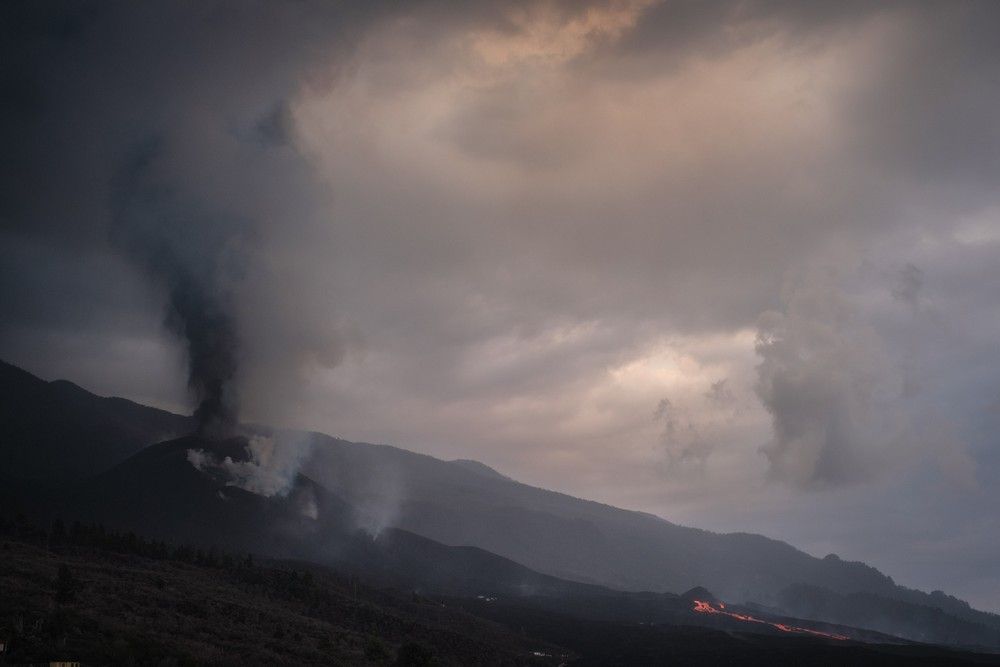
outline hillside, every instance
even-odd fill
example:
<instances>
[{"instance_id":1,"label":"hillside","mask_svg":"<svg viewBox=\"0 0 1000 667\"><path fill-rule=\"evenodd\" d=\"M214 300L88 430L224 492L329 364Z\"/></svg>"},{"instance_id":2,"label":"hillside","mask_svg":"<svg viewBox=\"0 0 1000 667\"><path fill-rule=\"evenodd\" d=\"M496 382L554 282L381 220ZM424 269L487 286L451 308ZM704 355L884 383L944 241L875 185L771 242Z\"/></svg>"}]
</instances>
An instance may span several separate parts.
<instances>
[{"instance_id":1,"label":"hillside","mask_svg":"<svg viewBox=\"0 0 1000 667\"><path fill-rule=\"evenodd\" d=\"M0 479L63 480L98 474L152 443L188 432L192 427L191 419L122 399L99 397L66 380L47 382L0 360L0 453Z\"/></svg>"},{"instance_id":2,"label":"hillside","mask_svg":"<svg viewBox=\"0 0 1000 667\"><path fill-rule=\"evenodd\" d=\"M0 632L10 645L7 660L14 663L77 659L89 664L315 665L324 664L381 665L402 664L477 665L557 665L559 650L544 642L529 640L499 625L412 594L375 589L329 571L305 570L204 555L200 559L171 556L152 558L114 550L66 545L53 551L20 540L0 537L0 581L5 595L0 596ZM71 584L59 587L59 567L66 566Z\"/></svg>"},{"instance_id":3,"label":"hillside","mask_svg":"<svg viewBox=\"0 0 1000 667\"><path fill-rule=\"evenodd\" d=\"M0 518L0 632L6 643L6 660L15 663L78 659L86 664L239 665L331 664L416 666L477 665L574 665L722 664L769 665L779 662L824 665L998 665L1000 658L903 643L875 644L833 641L781 633L748 633L732 622L713 627L604 620L564 609L551 609L552 600L521 601L504 599L437 597L372 586L357 578L313 565L255 560L243 555L175 546L93 526L55 524L49 531Z\"/></svg>"},{"instance_id":4,"label":"hillside","mask_svg":"<svg viewBox=\"0 0 1000 667\"><path fill-rule=\"evenodd\" d=\"M521 595L525 591L553 595L597 591L601 587L561 580L475 547L447 546L401 529L387 528L375 537L360 528L356 509L306 476L300 475L286 494L267 497L232 485L226 477L196 469L189 461L189 451L204 452L218 460L246 460L246 441L240 437L218 442L190 436L154 445L98 476L51 489L23 492L16 498L18 509L44 524L56 517L68 521L95 522L148 535L153 538L213 548L249 552L269 557L338 565L342 570L363 572L367 577L399 587L429 588L437 592L461 595Z\"/></svg>"},{"instance_id":5,"label":"hillside","mask_svg":"<svg viewBox=\"0 0 1000 667\"><path fill-rule=\"evenodd\" d=\"M805 582L845 592L865 591L891 594L895 587L891 579L863 563L814 558L782 542L746 533L720 534L677 525L648 514L621 509L522 484L501 476L474 474L467 467L383 445L366 445L319 436L305 470L311 477L356 506L367 509L374 517L390 517L394 525L448 544L477 546L557 576L629 590L685 590L701 584L730 599L771 601L774 592L794 583Z\"/></svg>"}]
</instances>

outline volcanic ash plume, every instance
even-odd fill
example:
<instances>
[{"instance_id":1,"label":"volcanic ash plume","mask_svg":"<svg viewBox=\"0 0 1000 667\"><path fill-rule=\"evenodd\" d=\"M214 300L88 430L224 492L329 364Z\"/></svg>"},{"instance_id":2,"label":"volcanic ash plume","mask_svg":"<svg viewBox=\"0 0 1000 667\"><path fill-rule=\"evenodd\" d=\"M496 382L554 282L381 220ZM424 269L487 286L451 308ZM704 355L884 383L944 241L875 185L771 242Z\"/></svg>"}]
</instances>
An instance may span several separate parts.
<instances>
[{"instance_id":1,"label":"volcanic ash plume","mask_svg":"<svg viewBox=\"0 0 1000 667\"><path fill-rule=\"evenodd\" d=\"M199 404L194 412L201 435L224 436L231 433L237 421L237 405L234 384L237 367L237 339L234 319L221 298L215 297L196 281L183 280L170 287L168 325L186 341L188 357L188 384Z\"/></svg>"},{"instance_id":2,"label":"volcanic ash plume","mask_svg":"<svg viewBox=\"0 0 1000 667\"><path fill-rule=\"evenodd\" d=\"M237 398L235 385L238 367L238 337L231 285L238 279L242 265L239 249L249 223L232 216L206 209L196 199L180 196L177 189L167 185L160 168L164 161L164 152L156 142L144 148L125 170L116 193L116 214L111 236L166 294L167 305L166 326L184 341L187 354L189 387L197 404L195 411L199 433L212 437L223 437L232 433L237 422Z\"/></svg>"}]
</instances>

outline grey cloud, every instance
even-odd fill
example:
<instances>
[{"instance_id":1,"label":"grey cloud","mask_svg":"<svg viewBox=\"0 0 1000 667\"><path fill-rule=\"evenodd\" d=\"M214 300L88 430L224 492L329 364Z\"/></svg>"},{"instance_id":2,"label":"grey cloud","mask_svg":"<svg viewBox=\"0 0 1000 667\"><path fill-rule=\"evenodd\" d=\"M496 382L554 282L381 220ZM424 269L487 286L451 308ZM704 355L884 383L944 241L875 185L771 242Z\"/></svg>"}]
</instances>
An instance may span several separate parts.
<instances>
[{"instance_id":1,"label":"grey cloud","mask_svg":"<svg viewBox=\"0 0 1000 667\"><path fill-rule=\"evenodd\" d=\"M889 188L901 185L900 177L914 179L933 189L937 199L961 210L975 210L990 198L984 190L1000 176L1000 137L989 129L990 118L1000 102L1000 80L997 76L1000 52L995 35L1000 23L1000 7L990 2L972 2L953 6L943 3L907 6L899 15L905 27L891 36L891 47L869 72L863 84L845 98L845 113L851 118L856 149L865 153L877 168L889 170L884 181Z\"/></svg>"},{"instance_id":2,"label":"grey cloud","mask_svg":"<svg viewBox=\"0 0 1000 667\"><path fill-rule=\"evenodd\" d=\"M917 308L921 289L924 282L924 276L922 271L916 266L909 263L898 272L897 283L892 289L892 293L893 297L907 304L913 308Z\"/></svg>"}]
</instances>

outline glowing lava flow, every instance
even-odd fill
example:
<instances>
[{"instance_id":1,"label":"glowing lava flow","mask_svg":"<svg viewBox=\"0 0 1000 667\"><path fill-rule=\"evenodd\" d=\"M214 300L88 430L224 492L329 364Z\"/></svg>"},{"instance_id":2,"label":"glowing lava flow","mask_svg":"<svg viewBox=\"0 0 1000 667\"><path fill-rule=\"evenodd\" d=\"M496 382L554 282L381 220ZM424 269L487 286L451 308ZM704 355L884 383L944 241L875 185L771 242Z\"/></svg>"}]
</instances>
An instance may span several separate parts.
<instances>
[{"instance_id":1,"label":"glowing lava flow","mask_svg":"<svg viewBox=\"0 0 1000 667\"><path fill-rule=\"evenodd\" d=\"M749 615L732 612L725 609L725 604L720 602L715 606L710 602L694 600L693 611L700 613L717 614L727 616L742 621L762 624L773 627L783 632L808 634L821 637L838 640L848 640L847 636L778 623L769 622Z\"/></svg>"}]
</instances>

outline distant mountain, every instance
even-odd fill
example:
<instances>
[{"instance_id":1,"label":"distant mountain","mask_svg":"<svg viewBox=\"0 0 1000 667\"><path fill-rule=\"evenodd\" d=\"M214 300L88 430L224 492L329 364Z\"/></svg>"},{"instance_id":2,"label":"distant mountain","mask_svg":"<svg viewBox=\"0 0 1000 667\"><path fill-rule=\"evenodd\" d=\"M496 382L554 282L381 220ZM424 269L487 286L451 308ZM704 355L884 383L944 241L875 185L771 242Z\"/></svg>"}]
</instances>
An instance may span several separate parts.
<instances>
[{"instance_id":1,"label":"distant mountain","mask_svg":"<svg viewBox=\"0 0 1000 667\"><path fill-rule=\"evenodd\" d=\"M64 381L47 383L6 364L0 369L3 403L0 433L14 436L0 438L3 474L9 478L65 479L82 471L106 471L84 484L57 483L59 494L72 488L77 494L68 506L87 509L143 530L152 525L164 536L213 538L248 548L259 543L263 531L258 517L266 515L270 552L287 557L317 559L331 547L321 539L305 540L296 531L315 530L296 505L311 493L327 508L324 520L340 522L316 533L344 536L346 530L367 529L389 544L398 539L406 559L420 553L425 565L441 561L439 581L455 580L454 573L481 566L449 561L460 551L438 552L445 545L476 549L465 552L502 560L538 575L633 591L680 592L702 585L724 600L747 601L778 610L794 601L782 592L801 585L842 596L865 594L937 611L988 630L987 639L1000 627L1000 616L977 611L956 598L902 588L873 567L832 557L816 558L779 541L747 533L720 534L676 525L646 513L625 510L521 484L476 461L445 461L385 445L353 443L318 434L308 436L313 446L301 469L302 478L286 499L230 515L234 506L262 504L261 497L234 487L213 487L189 463L183 453L194 446L187 440L155 446L126 461L127 456L158 440L163 433L190 429L189 419L119 399L100 398ZM828 605L808 609L818 621L847 622ZM170 517L157 515L164 494L171 494ZM372 558L355 539L356 558ZM471 574L464 594L479 585ZM400 563L389 560L384 569L388 574ZM429 569L414 580L432 581ZM7 495L24 486L8 484ZM496 581L495 572L484 581Z\"/></svg>"},{"instance_id":2,"label":"distant mountain","mask_svg":"<svg viewBox=\"0 0 1000 667\"><path fill-rule=\"evenodd\" d=\"M412 592L376 589L327 569L257 561L215 553L206 556L151 548L148 541L106 539L95 544L93 532L63 539L54 549L19 537L0 520L0 633L5 644L1 664L172 665L380 665L401 664L468 665L557 667L568 650L525 636L520 627L508 628ZM52 582L61 566L71 575L72 593L60 600Z\"/></svg>"},{"instance_id":3,"label":"distant mountain","mask_svg":"<svg viewBox=\"0 0 1000 667\"><path fill-rule=\"evenodd\" d=\"M504 479L511 479L500 473L494 469L478 461L466 459L455 459L448 462L490 477Z\"/></svg>"},{"instance_id":4,"label":"distant mountain","mask_svg":"<svg viewBox=\"0 0 1000 667\"><path fill-rule=\"evenodd\" d=\"M65 380L46 382L14 366L0 361L0 478L57 480L84 477L104 471L152 443L189 432L193 423L191 419L122 399L99 397Z\"/></svg>"},{"instance_id":5,"label":"distant mountain","mask_svg":"<svg viewBox=\"0 0 1000 667\"><path fill-rule=\"evenodd\" d=\"M557 576L629 590L658 590L681 591L702 584L726 599L755 599L766 602L776 591L799 581L843 591L891 592L895 587L891 579L863 563L814 558L782 542L746 533L720 534L676 525L646 513L629 511L522 484L500 475L480 475L473 469L389 446L353 443L318 435L315 449L304 470L311 477L356 506L370 511L373 516L391 517L392 524L448 544L477 546Z\"/></svg>"},{"instance_id":6,"label":"distant mountain","mask_svg":"<svg viewBox=\"0 0 1000 667\"><path fill-rule=\"evenodd\" d=\"M834 622L849 623L887 633L926 642L969 646L980 645L1000 646L1000 628L944 612L940 607L914 603L864 592L858 592L844 595L818 587L796 584L785 589L778 594L779 607L788 613L804 618L820 618Z\"/></svg>"}]
</instances>

